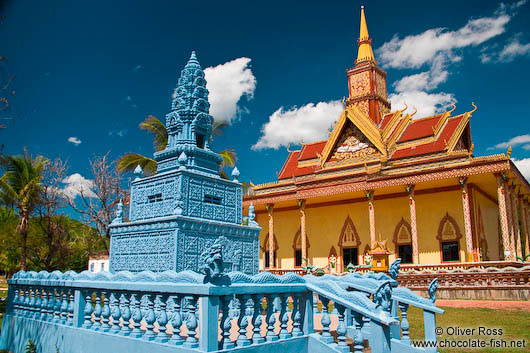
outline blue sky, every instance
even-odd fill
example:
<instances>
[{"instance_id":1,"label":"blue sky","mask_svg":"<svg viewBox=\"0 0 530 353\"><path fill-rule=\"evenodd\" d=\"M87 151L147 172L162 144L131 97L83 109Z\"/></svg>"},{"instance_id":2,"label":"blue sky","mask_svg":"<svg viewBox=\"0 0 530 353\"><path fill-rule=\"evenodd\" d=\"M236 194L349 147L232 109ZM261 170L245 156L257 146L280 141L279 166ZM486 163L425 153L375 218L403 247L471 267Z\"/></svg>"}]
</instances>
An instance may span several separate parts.
<instances>
[{"instance_id":1,"label":"blue sky","mask_svg":"<svg viewBox=\"0 0 530 353\"><path fill-rule=\"evenodd\" d=\"M255 2L99 1L2 1L0 5L3 23L0 27L0 54L9 60L0 64L17 77L12 85L17 93L10 99L12 110L1 115L7 128L0 131L0 143L5 145L4 152L18 154L26 146L32 154L69 159L70 174L78 173L90 180L88 158L109 152L113 159L128 151L150 155L153 151L151 136L136 127L149 113L162 119L169 111L172 92L180 72L193 49L207 74L214 118L231 121L223 136L215 139L213 149L235 148L242 180L258 183L275 180L287 155L285 146L290 142L310 142L325 136L325 130L338 116L339 100L347 94L346 68L351 68L356 57L361 1L304 1L303 6L298 2L280 1ZM472 110L471 101L479 106L471 121L475 155L505 153L508 143L513 146L512 155L528 178L530 174L529 72L530 62L530 2L463 1L425 2L365 1L368 27L377 59L387 74L388 89L394 110L402 108L402 101L420 108L417 117L426 116L455 102L457 106L456 113Z\"/></svg>"}]
</instances>

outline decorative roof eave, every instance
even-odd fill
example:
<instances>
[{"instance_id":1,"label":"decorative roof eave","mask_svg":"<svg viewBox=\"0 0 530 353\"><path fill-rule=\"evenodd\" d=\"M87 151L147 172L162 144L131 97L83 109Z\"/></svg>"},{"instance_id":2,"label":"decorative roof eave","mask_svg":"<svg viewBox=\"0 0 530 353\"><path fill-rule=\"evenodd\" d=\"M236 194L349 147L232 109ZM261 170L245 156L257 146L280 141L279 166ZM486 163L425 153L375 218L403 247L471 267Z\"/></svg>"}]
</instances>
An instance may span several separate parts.
<instances>
[{"instance_id":1,"label":"decorative roof eave","mask_svg":"<svg viewBox=\"0 0 530 353\"><path fill-rule=\"evenodd\" d=\"M386 144L390 155L392 154L390 151L394 150L396 147L396 143L408 126L410 121L412 120L412 114L408 114L403 117L400 120L390 135Z\"/></svg>"},{"instance_id":2,"label":"decorative roof eave","mask_svg":"<svg viewBox=\"0 0 530 353\"><path fill-rule=\"evenodd\" d=\"M530 185L528 181L526 179L521 173L517 167L511 159L510 158L509 163L510 171L514 174L520 183L525 187L527 192L530 193Z\"/></svg>"},{"instance_id":3,"label":"decorative roof eave","mask_svg":"<svg viewBox=\"0 0 530 353\"><path fill-rule=\"evenodd\" d=\"M461 120L447 144L447 150L450 154L453 151L456 146L457 143L469 122L471 116L471 112L467 112L462 115L462 119Z\"/></svg>"},{"instance_id":4,"label":"decorative roof eave","mask_svg":"<svg viewBox=\"0 0 530 353\"><path fill-rule=\"evenodd\" d=\"M248 206L252 201L255 205L316 197L369 190L384 188L388 187L415 184L443 179L456 178L472 175L488 173L496 173L516 168L511 166L510 161L506 159L486 160L479 157L480 161L472 161L468 164L449 169L441 167L435 170L420 172L409 173L409 175L377 177L371 180L366 180L363 182L340 182L340 179L344 180L344 176L327 181L328 186L323 185L324 180L319 180L318 184L313 187L306 187L302 190L298 190L294 193L284 194L263 194L258 197L254 196L246 198L244 202L244 206ZM524 180L520 173L517 171L518 175ZM527 181L524 185L528 186Z\"/></svg>"},{"instance_id":5,"label":"decorative roof eave","mask_svg":"<svg viewBox=\"0 0 530 353\"><path fill-rule=\"evenodd\" d=\"M328 158L331 153L334 146L336 142L339 137L343 127L345 124L347 115L345 109L341 114L336 124L335 125L326 145L324 147L322 152L320 162L322 166Z\"/></svg>"},{"instance_id":6,"label":"decorative roof eave","mask_svg":"<svg viewBox=\"0 0 530 353\"><path fill-rule=\"evenodd\" d=\"M395 112L394 111L393 115L382 131L381 134L383 140L386 140L394 129L402 117L402 114L404 110L399 110Z\"/></svg>"}]
</instances>

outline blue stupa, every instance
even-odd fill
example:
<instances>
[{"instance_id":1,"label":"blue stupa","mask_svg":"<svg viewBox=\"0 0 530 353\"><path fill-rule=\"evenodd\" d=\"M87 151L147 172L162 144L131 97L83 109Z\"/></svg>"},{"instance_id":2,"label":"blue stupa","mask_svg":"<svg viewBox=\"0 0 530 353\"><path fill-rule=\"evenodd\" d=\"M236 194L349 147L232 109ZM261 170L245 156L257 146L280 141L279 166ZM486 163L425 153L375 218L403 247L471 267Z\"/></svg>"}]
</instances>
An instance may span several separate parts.
<instances>
[{"instance_id":1,"label":"blue stupa","mask_svg":"<svg viewBox=\"0 0 530 353\"><path fill-rule=\"evenodd\" d=\"M222 249L224 271L238 270L250 274L257 274L259 266L259 228L253 220L249 221L250 226L242 225L242 185L237 179L239 172L236 167L232 174L234 181L221 178L219 172L222 156L210 150L209 143L212 131L213 118L209 113L208 91L202 69L194 51L182 72L175 90L170 112L166 116L166 125L168 132L168 143L165 149L154 153L154 158L158 163L157 172L151 176L143 176L141 168L135 170L136 179L132 182L128 223L123 221L120 206L111 227L110 272L125 271L138 272L146 270L157 272L168 270L180 271L187 270L199 271L212 249Z\"/></svg>"}]
</instances>

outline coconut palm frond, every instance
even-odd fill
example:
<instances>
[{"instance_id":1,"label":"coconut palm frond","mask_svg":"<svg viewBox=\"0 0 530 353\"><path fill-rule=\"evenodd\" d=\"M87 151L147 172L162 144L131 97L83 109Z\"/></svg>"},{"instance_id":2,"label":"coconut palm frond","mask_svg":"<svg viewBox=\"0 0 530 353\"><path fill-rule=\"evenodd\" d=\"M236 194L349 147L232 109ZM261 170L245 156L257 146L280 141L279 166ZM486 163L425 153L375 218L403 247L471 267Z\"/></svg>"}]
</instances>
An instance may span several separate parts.
<instances>
[{"instance_id":1,"label":"coconut palm frond","mask_svg":"<svg viewBox=\"0 0 530 353\"><path fill-rule=\"evenodd\" d=\"M212 131L210 139L213 140L213 136L222 136L224 129L225 128L230 125L228 121L214 121L213 125L212 126Z\"/></svg>"},{"instance_id":2,"label":"coconut palm frond","mask_svg":"<svg viewBox=\"0 0 530 353\"><path fill-rule=\"evenodd\" d=\"M237 161L237 155L234 149L226 149L218 153L223 157L223 161L221 162L220 169L222 169L226 166L230 167L234 167Z\"/></svg>"},{"instance_id":3,"label":"coconut palm frond","mask_svg":"<svg viewBox=\"0 0 530 353\"><path fill-rule=\"evenodd\" d=\"M151 175L155 173L157 168L157 162L152 159L136 153L129 153L124 155L119 159L116 167L118 171L123 172L133 172L135 168L139 165L142 169L146 175Z\"/></svg>"},{"instance_id":4,"label":"coconut palm frond","mask_svg":"<svg viewBox=\"0 0 530 353\"><path fill-rule=\"evenodd\" d=\"M156 117L150 114L146 119L139 124L140 128L149 132L154 135L154 142L155 150L158 151L164 150L168 142L168 134L167 129L163 123Z\"/></svg>"}]
</instances>

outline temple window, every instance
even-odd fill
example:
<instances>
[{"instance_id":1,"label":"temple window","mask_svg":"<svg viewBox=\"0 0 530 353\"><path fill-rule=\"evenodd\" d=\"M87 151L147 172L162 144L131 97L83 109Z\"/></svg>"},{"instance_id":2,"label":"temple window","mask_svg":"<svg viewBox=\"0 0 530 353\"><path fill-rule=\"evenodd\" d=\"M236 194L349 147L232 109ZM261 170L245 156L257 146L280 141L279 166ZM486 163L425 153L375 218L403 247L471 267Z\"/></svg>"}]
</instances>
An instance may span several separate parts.
<instances>
[{"instance_id":1,"label":"temple window","mask_svg":"<svg viewBox=\"0 0 530 353\"><path fill-rule=\"evenodd\" d=\"M222 199L221 197L205 194L204 197L204 202L207 203L219 205L223 204L222 203Z\"/></svg>"},{"instance_id":2,"label":"temple window","mask_svg":"<svg viewBox=\"0 0 530 353\"><path fill-rule=\"evenodd\" d=\"M204 148L205 142L205 135L203 134L196 133L196 141L197 147L202 148Z\"/></svg>"},{"instance_id":3,"label":"temple window","mask_svg":"<svg viewBox=\"0 0 530 353\"><path fill-rule=\"evenodd\" d=\"M90 266L90 271L93 272L94 272L94 263L91 263Z\"/></svg>"},{"instance_id":4,"label":"temple window","mask_svg":"<svg viewBox=\"0 0 530 353\"><path fill-rule=\"evenodd\" d=\"M393 241L395 245L395 251L398 257L401 258L401 263L413 263L413 258L411 228L408 222L402 218L396 227L394 233Z\"/></svg>"},{"instance_id":5,"label":"temple window","mask_svg":"<svg viewBox=\"0 0 530 353\"><path fill-rule=\"evenodd\" d=\"M263 246L259 246L263 254L263 260L264 268L271 268L271 262L269 250L269 237L267 233L263 242ZM274 235L273 239L274 243L274 249L272 263L272 267L276 267L277 261L277 255L278 245L276 237Z\"/></svg>"},{"instance_id":6,"label":"temple window","mask_svg":"<svg viewBox=\"0 0 530 353\"><path fill-rule=\"evenodd\" d=\"M456 262L460 261L460 246L459 241L462 236L459 229L458 225L454 219L447 212L441 221L439 226L437 238L440 242L441 262Z\"/></svg>"},{"instance_id":7,"label":"temple window","mask_svg":"<svg viewBox=\"0 0 530 353\"><path fill-rule=\"evenodd\" d=\"M301 249L296 249L295 252L295 267L301 267L302 265L302 253Z\"/></svg>"},{"instance_id":8,"label":"temple window","mask_svg":"<svg viewBox=\"0 0 530 353\"><path fill-rule=\"evenodd\" d=\"M358 248L354 247L356 248L343 248L342 250L343 266L345 270L351 262L352 265L358 265Z\"/></svg>"},{"instance_id":9,"label":"temple window","mask_svg":"<svg viewBox=\"0 0 530 353\"><path fill-rule=\"evenodd\" d=\"M149 195L148 198L148 203L153 203L162 201L162 194L160 193L156 193L158 194Z\"/></svg>"},{"instance_id":10,"label":"temple window","mask_svg":"<svg viewBox=\"0 0 530 353\"><path fill-rule=\"evenodd\" d=\"M294 237L292 246L294 255L294 267L301 267L303 262L302 252L301 237L301 229L299 228ZM306 239L306 246L308 249L310 245L308 239Z\"/></svg>"}]
</instances>

